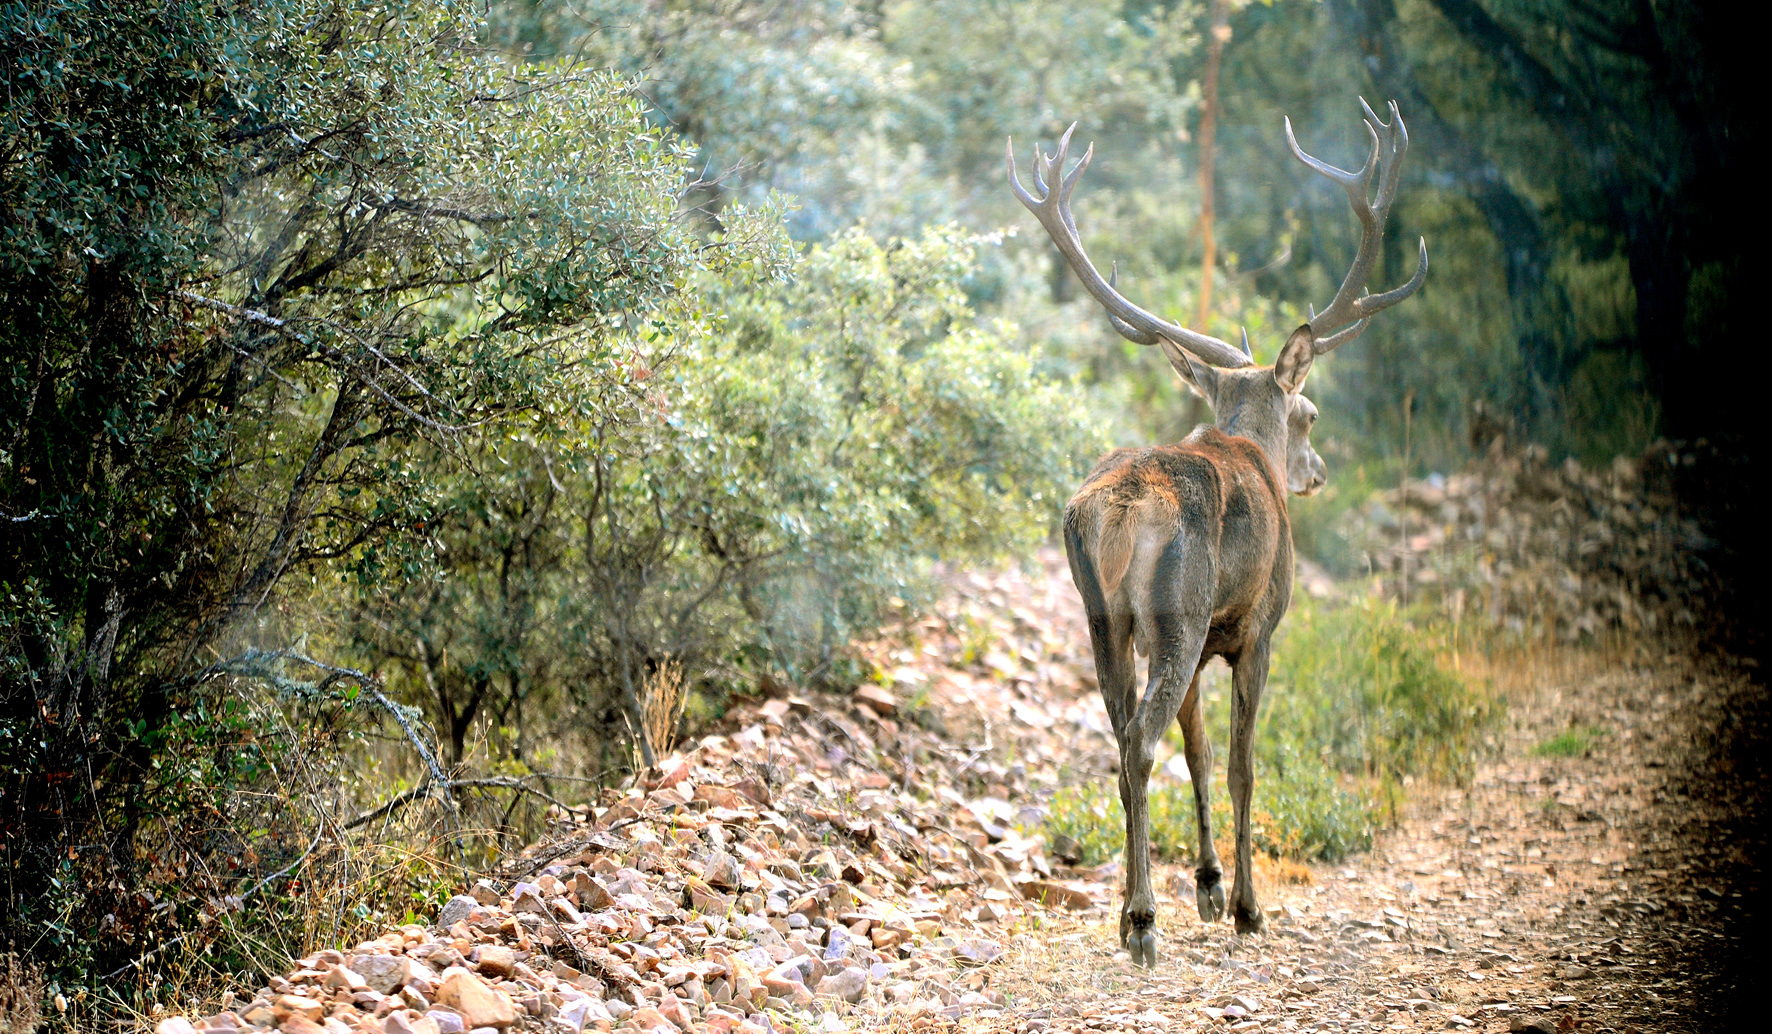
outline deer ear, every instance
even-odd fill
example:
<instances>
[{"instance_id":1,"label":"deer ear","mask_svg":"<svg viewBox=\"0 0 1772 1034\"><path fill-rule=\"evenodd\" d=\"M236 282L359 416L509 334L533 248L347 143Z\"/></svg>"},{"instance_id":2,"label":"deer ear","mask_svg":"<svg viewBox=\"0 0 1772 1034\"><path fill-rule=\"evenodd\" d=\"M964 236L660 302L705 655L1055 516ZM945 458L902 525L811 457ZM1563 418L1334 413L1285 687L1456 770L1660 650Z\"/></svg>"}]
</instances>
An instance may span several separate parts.
<instances>
[{"instance_id":1,"label":"deer ear","mask_svg":"<svg viewBox=\"0 0 1772 1034\"><path fill-rule=\"evenodd\" d=\"M1214 404L1218 385L1218 376L1215 368L1196 359L1189 353L1166 338L1159 337L1159 344L1172 366L1194 393L1210 404Z\"/></svg>"},{"instance_id":2,"label":"deer ear","mask_svg":"<svg viewBox=\"0 0 1772 1034\"><path fill-rule=\"evenodd\" d=\"M1308 323L1301 326L1290 335L1273 369L1274 378L1279 387L1288 394L1295 394L1302 389L1315 356L1314 348L1315 336Z\"/></svg>"}]
</instances>

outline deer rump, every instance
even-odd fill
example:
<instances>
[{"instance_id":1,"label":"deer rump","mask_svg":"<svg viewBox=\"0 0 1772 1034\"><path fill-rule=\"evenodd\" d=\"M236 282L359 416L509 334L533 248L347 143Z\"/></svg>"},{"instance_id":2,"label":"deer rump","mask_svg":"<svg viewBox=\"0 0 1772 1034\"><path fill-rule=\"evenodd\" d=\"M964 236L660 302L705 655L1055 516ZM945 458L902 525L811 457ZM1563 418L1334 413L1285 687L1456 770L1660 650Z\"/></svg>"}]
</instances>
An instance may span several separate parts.
<instances>
[{"instance_id":1,"label":"deer rump","mask_svg":"<svg viewBox=\"0 0 1772 1034\"><path fill-rule=\"evenodd\" d=\"M1234 654L1275 625L1289 599L1291 576L1290 534L1283 492L1258 445L1208 426L1198 429L1177 445L1113 450L1099 462L1064 511L1068 551L1086 564L1077 573L1095 586L1078 585L1092 619L1129 615L1134 646L1140 656L1154 656L1161 615L1198 619L1202 612L1209 613L1210 628L1197 664L1216 654Z\"/></svg>"}]
</instances>

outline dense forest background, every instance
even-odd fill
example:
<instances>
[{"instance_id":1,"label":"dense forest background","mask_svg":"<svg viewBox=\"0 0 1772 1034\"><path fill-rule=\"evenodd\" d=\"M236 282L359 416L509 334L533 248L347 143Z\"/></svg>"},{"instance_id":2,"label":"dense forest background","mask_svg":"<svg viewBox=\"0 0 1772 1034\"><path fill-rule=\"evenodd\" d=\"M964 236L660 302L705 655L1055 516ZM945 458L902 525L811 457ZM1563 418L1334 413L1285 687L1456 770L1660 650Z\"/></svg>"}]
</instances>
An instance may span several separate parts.
<instances>
[{"instance_id":1,"label":"dense forest background","mask_svg":"<svg viewBox=\"0 0 1772 1034\"><path fill-rule=\"evenodd\" d=\"M1403 475L1455 470L1500 435L1591 464L1639 452L1656 437L1705 438L1719 458L1693 501L1724 557L1749 555L1756 445L1747 302L1760 243L1745 165L1761 141L1743 5L1614 0L1276 0L1270 3L830 2L23 0L0 7L5 74L0 165L0 816L6 855L5 937L71 988L95 986L259 892L300 849L300 795L230 797L231 790L376 740L368 714L436 728L432 771L478 758L514 782L548 769L593 782L662 750L674 729L648 717L661 692L705 718L745 686L843 681L848 637L924 597L930 567L1024 555L1044 540L1068 491L1107 445L1173 440L1207 415L1149 350L1119 339L1006 188L1003 147L1049 146L1071 121L1096 154L1075 206L1088 250L1142 305L1227 340L1245 328L1261 361L1334 292L1359 239L1344 196L1289 155L1283 115L1308 151L1346 168L1364 157L1358 99L1398 102L1412 139L1376 282L1406 279L1419 235L1433 258L1427 286L1312 374L1332 489L1294 508L1301 548L1335 571L1358 568L1335 537L1335 515ZM324 792L344 798L413 774L337 765ZM173 903L156 895L202 874L213 900Z\"/></svg>"}]
</instances>

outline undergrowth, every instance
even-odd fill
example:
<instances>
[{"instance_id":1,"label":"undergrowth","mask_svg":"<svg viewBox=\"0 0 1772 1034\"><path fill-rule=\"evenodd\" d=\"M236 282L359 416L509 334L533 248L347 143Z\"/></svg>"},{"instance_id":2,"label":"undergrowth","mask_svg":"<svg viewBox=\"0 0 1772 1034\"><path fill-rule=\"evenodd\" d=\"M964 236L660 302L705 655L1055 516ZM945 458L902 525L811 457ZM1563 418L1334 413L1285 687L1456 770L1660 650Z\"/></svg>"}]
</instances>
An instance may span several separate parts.
<instances>
[{"instance_id":1,"label":"undergrowth","mask_svg":"<svg viewBox=\"0 0 1772 1034\"><path fill-rule=\"evenodd\" d=\"M227 665L180 701L136 798L152 803L154 818L137 859L142 867L127 898L114 893L117 875L86 856L63 859L53 874L52 893L22 904L40 926L54 964L33 976L58 1009L44 1018L44 1030L150 1026L168 1011L213 1012L223 991L258 985L316 946L348 944L396 925L430 922L442 902L500 859L507 848L531 841L558 808L555 793L595 793L596 785L568 790L558 782L572 778L535 772L477 742L461 765L441 766L438 739L418 714L385 698L378 681L293 654L252 653ZM34 862L25 844L8 842L7 862ZM6 955L0 950L0 1022L6 1009ZM102 953L95 932L109 929L114 950Z\"/></svg>"},{"instance_id":2,"label":"undergrowth","mask_svg":"<svg viewBox=\"0 0 1772 1034\"><path fill-rule=\"evenodd\" d=\"M1275 639L1275 652L1256 736L1252 837L1258 849L1280 858L1336 860L1370 846L1373 829L1396 818L1404 786L1418 778L1457 783L1469 776L1483 740L1499 715L1500 703L1486 689L1456 674L1448 629L1386 601L1368 598L1339 603L1319 602L1300 594ZM1118 852L1123 841L1123 819L1117 791L1099 780L1059 790L1050 804L1047 832L1076 840L1085 863L1101 863ZM1198 850L1192 784L1158 776L1149 790L1152 854L1163 859L1192 858ZM1234 833L1223 767L1227 753L1231 697L1228 672L1215 664L1202 678L1208 726L1217 752L1212 799L1214 835L1226 840ZM1178 728L1169 737L1178 754L1183 746Z\"/></svg>"}]
</instances>

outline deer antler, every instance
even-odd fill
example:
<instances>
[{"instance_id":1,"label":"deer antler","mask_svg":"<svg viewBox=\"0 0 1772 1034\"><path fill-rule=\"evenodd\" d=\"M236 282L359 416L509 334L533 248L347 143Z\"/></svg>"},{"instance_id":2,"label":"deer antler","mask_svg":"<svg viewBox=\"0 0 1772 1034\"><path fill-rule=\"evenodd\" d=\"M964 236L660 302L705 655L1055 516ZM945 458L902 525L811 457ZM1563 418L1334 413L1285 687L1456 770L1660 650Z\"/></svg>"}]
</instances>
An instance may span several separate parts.
<instances>
[{"instance_id":1,"label":"deer antler","mask_svg":"<svg viewBox=\"0 0 1772 1034\"><path fill-rule=\"evenodd\" d=\"M1148 345L1165 338L1211 364L1223 367L1243 367L1252 365L1253 359L1223 340L1193 331L1158 317L1120 295L1111 282L1103 279L1084 251L1070 209L1070 197L1093 155L1092 144L1070 174L1063 173L1071 136L1077 126L1073 122L1060 139L1053 155L1045 155L1036 144L1034 170L1038 196L1026 189L1018 179L1011 138L1007 151L1009 182L1016 196L1039 220L1087 291L1103 306L1116 330L1129 340Z\"/></svg>"},{"instance_id":2,"label":"deer antler","mask_svg":"<svg viewBox=\"0 0 1772 1034\"><path fill-rule=\"evenodd\" d=\"M1316 339L1312 351L1319 356L1355 338L1364 330L1372 315L1409 297L1423 285L1428 265L1425 238L1420 240L1418 266L1409 281L1399 287L1375 296L1367 293L1366 284L1380 253L1384 224L1396 195L1401 161L1409 143L1407 131L1395 101L1389 103L1390 124L1382 121L1362 97L1360 104L1371 141L1370 157L1358 172L1345 172L1303 152L1296 140L1288 117L1285 121L1286 139L1295 157L1318 173L1342 185L1361 225L1361 239L1353 263L1332 301L1320 314L1313 314L1310 324ZM1376 201L1367 200L1374 173L1379 178Z\"/></svg>"}]
</instances>

